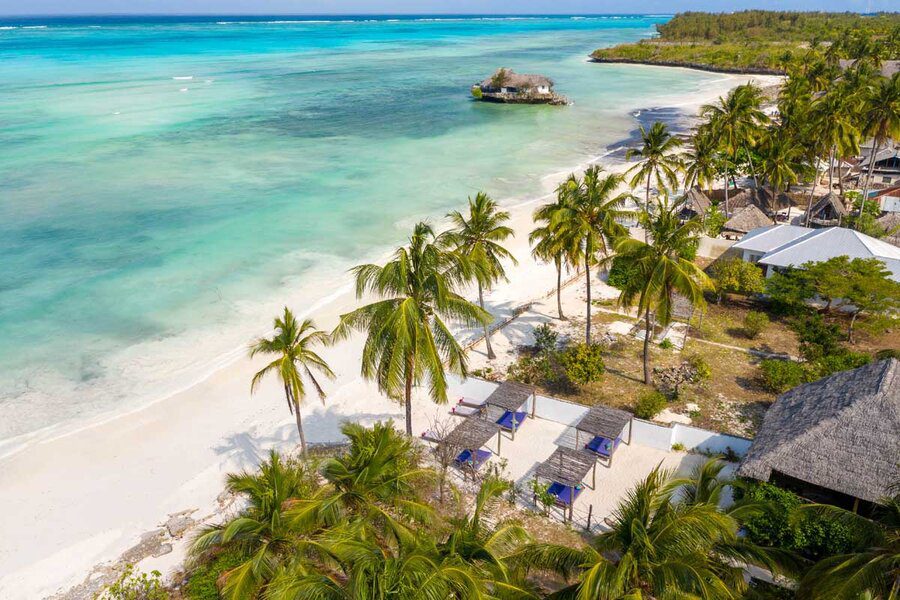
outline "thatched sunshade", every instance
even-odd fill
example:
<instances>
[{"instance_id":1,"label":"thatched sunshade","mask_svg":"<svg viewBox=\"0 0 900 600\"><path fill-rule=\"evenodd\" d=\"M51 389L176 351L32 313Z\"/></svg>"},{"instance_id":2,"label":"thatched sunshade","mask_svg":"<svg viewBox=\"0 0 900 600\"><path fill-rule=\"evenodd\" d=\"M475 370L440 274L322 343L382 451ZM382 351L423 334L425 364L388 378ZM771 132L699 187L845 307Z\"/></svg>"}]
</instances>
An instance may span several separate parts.
<instances>
[{"instance_id":1,"label":"thatched sunshade","mask_svg":"<svg viewBox=\"0 0 900 600\"><path fill-rule=\"evenodd\" d=\"M699 216L705 215L705 214L712 204L711 200L697 187L693 187L685 193L681 201L681 209L682 213L689 212Z\"/></svg>"},{"instance_id":2,"label":"thatched sunshade","mask_svg":"<svg viewBox=\"0 0 900 600\"><path fill-rule=\"evenodd\" d=\"M499 429L495 423L473 416L465 419L446 436L440 443L455 449L476 451L485 445L492 438L499 433ZM497 454L500 455L500 436L498 436Z\"/></svg>"},{"instance_id":3,"label":"thatched sunshade","mask_svg":"<svg viewBox=\"0 0 900 600\"><path fill-rule=\"evenodd\" d=\"M775 473L821 488L870 502L875 502L889 494L890 487L900 479L900 360L888 359L852 370L842 372L796 388L780 396L767 412L758 433L738 470L738 475L768 482Z\"/></svg>"},{"instance_id":4,"label":"thatched sunshade","mask_svg":"<svg viewBox=\"0 0 900 600\"><path fill-rule=\"evenodd\" d=\"M600 437L613 441L613 449L620 439L626 427L629 427L628 444L631 440L631 433L632 415L628 412L601 405L594 405L579 421L575 426L576 432L576 447L580 449L579 433L584 433L593 438ZM612 451L608 459L611 465Z\"/></svg>"},{"instance_id":5,"label":"thatched sunshade","mask_svg":"<svg viewBox=\"0 0 900 600\"><path fill-rule=\"evenodd\" d=\"M568 499L570 519L575 496L575 487L581 485L589 472L593 472L592 489L596 487L596 458L584 450L576 450L558 446L552 455L538 466L535 472L535 478L557 483L570 488L571 497Z\"/></svg>"},{"instance_id":6,"label":"thatched sunshade","mask_svg":"<svg viewBox=\"0 0 900 600\"><path fill-rule=\"evenodd\" d=\"M513 414L510 431L513 439L515 439L515 433L521 423L516 421L516 413L520 411L531 398L531 413L530 417L534 419L534 414L536 401L534 388L521 383L509 381L504 381L487 397L486 402L487 405L496 407L502 410Z\"/></svg>"}]
</instances>

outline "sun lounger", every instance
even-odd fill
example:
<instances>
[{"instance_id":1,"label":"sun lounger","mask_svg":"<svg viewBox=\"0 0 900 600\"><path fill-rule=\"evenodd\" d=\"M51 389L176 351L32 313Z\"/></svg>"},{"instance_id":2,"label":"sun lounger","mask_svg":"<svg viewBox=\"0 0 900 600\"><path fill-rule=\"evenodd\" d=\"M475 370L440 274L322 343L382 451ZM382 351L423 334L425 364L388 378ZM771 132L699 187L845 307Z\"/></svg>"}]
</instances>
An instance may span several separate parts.
<instances>
[{"instance_id":1,"label":"sun lounger","mask_svg":"<svg viewBox=\"0 0 900 600\"><path fill-rule=\"evenodd\" d=\"M481 411L481 409L463 405L459 404L451 408L451 414L458 416L467 417L479 414Z\"/></svg>"},{"instance_id":2,"label":"sun lounger","mask_svg":"<svg viewBox=\"0 0 900 600\"><path fill-rule=\"evenodd\" d=\"M603 458L611 458L613 453L619 445L620 439L613 440L600 436L595 436L584 448L598 455Z\"/></svg>"},{"instance_id":3,"label":"sun lounger","mask_svg":"<svg viewBox=\"0 0 900 600\"><path fill-rule=\"evenodd\" d=\"M475 408L481 408L485 406L486 402L486 398L480 399L475 399L467 397L460 397L458 401L459 405L467 406Z\"/></svg>"},{"instance_id":4,"label":"sun lounger","mask_svg":"<svg viewBox=\"0 0 900 600\"><path fill-rule=\"evenodd\" d=\"M566 486L557 482L553 482L548 489L547 492L556 498L556 505L564 507L569 507L570 503L577 499L583 489L584 485Z\"/></svg>"},{"instance_id":5,"label":"sun lounger","mask_svg":"<svg viewBox=\"0 0 900 600\"><path fill-rule=\"evenodd\" d=\"M462 466L466 466L470 468L478 469L491 457L492 453L488 450L480 449L474 452L469 450L465 450L460 453L455 460L458 465Z\"/></svg>"},{"instance_id":6,"label":"sun lounger","mask_svg":"<svg viewBox=\"0 0 900 600\"><path fill-rule=\"evenodd\" d=\"M527 417L527 412L519 412L505 411L503 415L495 422L503 429L509 431L513 431L513 419L515 419L515 429L518 430L521 426L521 425Z\"/></svg>"},{"instance_id":7,"label":"sun lounger","mask_svg":"<svg viewBox=\"0 0 900 600\"><path fill-rule=\"evenodd\" d=\"M433 431L429 429L425 431L421 434L421 438L426 441L435 443L439 443L441 440L439 436Z\"/></svg>"}]
</instances>

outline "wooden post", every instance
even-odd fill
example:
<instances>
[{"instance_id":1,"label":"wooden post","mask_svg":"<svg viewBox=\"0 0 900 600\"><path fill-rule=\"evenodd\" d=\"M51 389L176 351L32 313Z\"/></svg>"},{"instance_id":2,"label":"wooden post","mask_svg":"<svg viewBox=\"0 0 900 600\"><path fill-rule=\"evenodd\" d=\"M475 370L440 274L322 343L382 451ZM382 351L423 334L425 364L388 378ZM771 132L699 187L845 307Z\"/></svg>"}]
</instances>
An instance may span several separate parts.
<instances>
[{"instance_id":1,"label":"wooden post","mask_svg":"<svg viewBox=\"0 0 900 600\"><path fill-rule=\"evenodd\" d=\"M533 387L532 395L531 400L531 418L535 418L536 412L536 388Z\"/></svg>"},{"instance_id":2,"label":"wooden post","mask_svg":"<svg viewBox=\"0 0 900 600\"><path fill-rule=\"evenodd\" d=\"M586 530L589 531L591 530L592 512L593 505L591 503L589 506L589 510L587 520L587 525Z\"/></svg>"},{"instance_id":3,"label":"wooden post","mask_svg":"<svg viewBox=\"0 0 900 600\"><path fill-rule=\"evenodd\" d=\"M576 449L579 449L579 431L576 427L576 438L575 445Z\"/></svg>"},{"instance_id":4,"label":"wooden post","mask_svg":"<svg viewBox=\"0 0 900 600\"><path fill-rule=\"evenodd\" d=\"M595 461L592 468L592 489L596 490L596 461ZM611 463L611 456L610 458L610 465Z\"/></svg>"},{"instance_id":5,"label":"wooden post","mask_svg":"<svg viewBox=\"0 0 900 600\"><path fill-rule=\"evenodd\" d=\"M630 447L632 440L633 422L633 418L629 420L629 437L628 444Z\"/></svg>"},{"instance_id":6,"label":"wooden post","mask_svg":"<svg viewBox=\"0 0 900 600\"><path fill-rule=\"evenodd\" d=\"M497 438L498 436L497 451L497 455L500 456L501 446L502 432L498 427Z\"/></svg>"},{"instance_id":7,"label":"wooden post","mask_svg":"<svg viewBox=\"0 0 900 600\"><path fill-rule=\"evenodd\" d=\"M571 522L573 518L574 495L574 486L570 486L570 494L569 517L569 521Z\"/></svg>"},{"instance_id":8,"label":"wooden post","mask_svg":"<svg viewBox=\"0 0 900 600\"><path fill-rule=\"evenodd\" d=\"M512 411L512 416L511 423L512 427L511 432L511 438L514 442L515 438L516 426L517 422L516 415L516 411Z\"/></svg>"}]
</instances>

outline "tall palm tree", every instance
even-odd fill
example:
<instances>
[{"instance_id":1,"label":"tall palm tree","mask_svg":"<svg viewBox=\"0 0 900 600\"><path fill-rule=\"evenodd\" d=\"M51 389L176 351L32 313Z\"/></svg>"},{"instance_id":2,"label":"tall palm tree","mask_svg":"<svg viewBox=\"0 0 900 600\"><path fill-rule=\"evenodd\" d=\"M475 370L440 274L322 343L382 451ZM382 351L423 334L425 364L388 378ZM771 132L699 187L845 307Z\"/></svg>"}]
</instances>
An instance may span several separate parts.
<instances>
[{"instance_id":1,"label":"tall palm tree","mask_svg":"<svg viewBox=\"0 0 900 600\"><path fill-rule=\"evenodd\" d=\"M731 174L730 169L739 162L739 153L744 152L750 162L751 174L756 181L756 175L751 156L750 151L761 135L763 128L768 121L766 114L761 110L762 98L761 92L757 86L750 83L736 87L730 91L725 98L720 98L716 103L704 105L699 113L705 120L706 127L718 142L719 146L731 160L731 165L726 165L725 174L725 210L728 215L728 181Z\"/></svg>"},{"instance_id":2,"label":"tall palm tree","mask_svg":"<svg viewBox=\"0 0 900 600\"><path fill-rule=\"evenodd\" d=\"M685 190L689 190L696 185L701 188L706 188L711 196L712 187L720 168L720 159L713 136L706 129L698 129L693 134L690 141L689 148L682 156L682 161L685 177Z\"/></svg>"},{"instance_id":3,"label":"tall palm tree","mask_svg":"<svg viewBox=\"0 0 900 600\"><path fill-rule=\"evenodd\" d=\"M631 175L630 185L633 189L645 183L645 193L644 214L645 220L649 217L650 195L651 182L661 191L666 187L673 189L677 187L678 173L682 166L680 158L675 151L682 145L681 140L670 133L666 124L658 121L647 131L641 125L640 130L642 145L640 149L629 149L626 153L626 159L630 159L635 156L639 156L639 162L626 172Z\"/></svg>"},{"instance_id":4,"label":"tall palm tree","mask_svg":"<svg viewBox=\"0 0 900 600\"><path fill-rule=\"evenodd\" d=\"M543 205L537 208L533 215L533 220L538 226L529 234L529 241L532 245L532 255L536 258L546 261L553 261L557 274L556 294L557 298L558 316L560 320L564 319L561 297L562 271L564 266L575 266L581 262L580 253L580 240L571 237L560 224L558 219L554 222L554 216L566 203L568 196L568 186L565 182L557 188L555 201Z\"/></svg>"},{"instance_id":5,"label":"tall palm tree","mask_svg":"<svg viewBox=\"0 0 900 600\"><path fill-rule=\"evenodd\" d=\"M893 497L886 498L874 509L872 521L855 513L831 506L821 505L805 505L800 508L801 515L805 512L815 512L827 518L847 525L847 530L855 536L860 551L824 558L814 565L801 580L797 597L802 600L825 598L836 600L854 600L865 598L884 600L894 600L900 597L900 493L895 493Z\"/></svg>"},{"instance_id":6,"label":"tall palm tree","mask_svg":"<svg viewBox=\"0 0 900 600\"><path fill-rule=\"evenodd\" d=\"M471 263L478 290L479 307L484 310L483 291L499 280L508 280L501 260L510 260L513 264L517 264L516 258L501 244L514 234L513 229L504 224L511 218L508 212L498 210L497 203L483 192L478 192L474 199L469 198L469 209L467 217L457 210L448 214L454 228L445 234L447 239L457 252L465 256ZM489 325L485 324L484 330L488 359L495 359L495 354L491 346Z\"/></svg>"},{"instance_id":7,"label":"tall palm tree","mask_svg":"<svg viewBox=\"0 0 900 600\"><path fill-rule=\"evenodd\" d=\"M561 228L565 237L578 241L580 248L580 255L584 262L587 291L586 312L586 343L591 344L591 276L590 267L595 264L604 264L609 257L609 252L613 239L627 235L627 229L617 221L622 218L627 217L630 213L622 208L631 197L627 192L613 195L623 180L622 175L605 173L601 167L595 165L586 170L581 181L572 174L565 185L565 200L562 207L554 212L549 226ZM602 258L598 258L598 254L602 254Z\"/></svg>"},{"instance_id":8,"label":"tall palm tree","mask_svg":"<svg viewBox=\"0 0 900 600\"><path fill-rule=\"evenodd\" d=\"M676 293L686 297L693 307L703 307L705 303L703 292L713 287L707 275L692 260L702 228L701 222L696 218L680 223L677 207L663 205L658 213L651 218L648 227L652 241L648 243L628 237L620 237L613 246L619 258L635 276L620 293L619 304L625 307L636 307L639 315L643 315L645 322L645 336L643 348L644 382L649 385L651 381L649 358L649 345L652 334L651 312L655 313L656 319L663 327L671 323L674 298Z\"/></svg>"},{"instance_id":9,"label":"tall palm tree","mask_svg":"<svg viewBox=\"0 0 900 600\"><path fill-rule=\"evenodd\" d=\"M447 401L447 370L462 377L467 375L467 359L464 351L442 319L451 318L469 325L484 325L491 321L491 316L456 292L457 288L472 277L473 268L465 257L446 250L427 223L417 223L407 246L397 249L392 259L383 266L366 264L355 267L352 271L355 277L357 298L371 293L381 299L342 316L333 334L334 339L346 339L354 329L367 333L362 357L361 374L368 379L374 379L382 392L393 398L404 398L407 434L412 435L412 387L427 380L431 398L440 404Z\"/></svg>"},{"instance_id":10,"label":"tall palm tree","mask_svg":"<svg viewBox=\"0 0 900 600\"><path fill-rule=\"evenodd\" d=\"M833 90L816 99L813 103L810 118L813 131L821 146L827 153L829 169L829 193L833 185L834 164L836 159L841 159L847 156L857 154L859 150L860 136L857 120L854 114L854 105L857 99L841 90Z\"/></svg>"},{"instance_id":11,"label":"tall palm tree","mask_svg":"<svg viewBox=\"0 0 900 600\"><path fill-rule=\"evenodd\" d=\"M277 566L293 547L298 532L286 523L283 508L290 499L304 496L312 491L315 481L314 474L304 472L300 466L285 462L276 452L272 451L268 460L263 462L256 471L228 475L226 490L247 499L247 507L240 515L225 523L207 526L200 530L189 549L193 561L203 557L210 551L219 548L234 548L244 560L225 574L223 597L229 600L240 600L251 597L274 576Z\"/></svg>"},{"instance_id":12,"label":"tall palm tree","mask_svg":"<svg viewBox=\"0 0 900 600\"><path fill-rule=\"evenodd\" d=\"M782 191L787 192L791 186L799 181L801 175L805 169L804 158L805 149L793 138L781 135L776 130L766 133L759 146L761 158L760 170L773 193L773 197Z\"/></svg>"},{"instance_id":13,"label":"tall palm tree","mask_svg":"<svg viewBox=\"0 0 900 600\"><path fill-rule=\"evenodd\" d=\"M873 139L872 158L870 162L865 182L863 195L859 214L862 215L868 194L876 156L884 143L889 139L900 139L900 73L896 73L889 79L881 77L870 93L866 94L862 111L862 130L865 135Z\"/></svg>"},{"instance_id":14,"label":"tall palm tree","mask_svg":"<svg viewBox=\"0 0 900 600\"><path fill-rule=\"evenodd\" d=\"M679 499L682 488L712 487L707 483L673 478L672 473L658 468L629 492L612 514L611 529L594 538L589 546L583 548L533 543L516 556L525 566L558 572L566 578L577 577L576 583L557 593L557 597L581 600L638 600L642 598L689 598L707 600L738 600L746 589L742 570L737 561L779 569L779 563L764 550L741 540L737 534L741 523L737 516L722 510L715 502L695 497L689 501Z\"/></svg>"},{"instance_id":15,"label":"tall palm tree","mask_svg":"<svg viewBox=\"0 0 900 600\"><path fill-rule=\"evenodd\" d=\"M299 324L290 310L285 306L283 315L274 321L275 335L270 338L260 338L250 348L250 357L258 354L277 355L275 359L254 375L251 384L251 393L255 391L263 378L270 373L276 374L282 382L289 409L294 414L299 435L302 454L307 452L307 446L301 418L300 405L306 394L304 376L312 384L323 403L326 395L312 371L318 372L330 379L334 379L334 373L325 361L312 349L315 345L328 343L329 339L327 334L316 329L314 323L308 319Z\"/></svg>"}]
</instances>

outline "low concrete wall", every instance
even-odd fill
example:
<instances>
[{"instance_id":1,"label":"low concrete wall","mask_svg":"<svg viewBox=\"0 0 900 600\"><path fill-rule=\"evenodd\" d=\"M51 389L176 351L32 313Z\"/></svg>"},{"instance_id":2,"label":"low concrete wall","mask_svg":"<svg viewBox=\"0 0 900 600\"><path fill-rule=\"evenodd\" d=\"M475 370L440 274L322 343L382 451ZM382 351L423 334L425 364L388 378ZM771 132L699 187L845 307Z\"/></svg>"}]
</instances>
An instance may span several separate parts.
<instances>
[{"instance_id":1,"label":"low concrete wall","mask_svg":"<svg viewBox=\"0 0 900 600\"><path fill-rule=\"evenodd\" d=\"M752 443L749 439L711 431L682 424L663 425L640 419L634 417L632 427L632 442L662 450L670 450L673 445L682 444L686 450L718 454L727 452L729 448L738 455L745 455ZM537 395L534 416L569 426L573 426L589 411L589 407L549 396ZM464 385L466 395L477 397L487 397L498 385L497 383L470 377ZM530 402L526 410L531 411Z\"/></svg>"}]
</instances>

